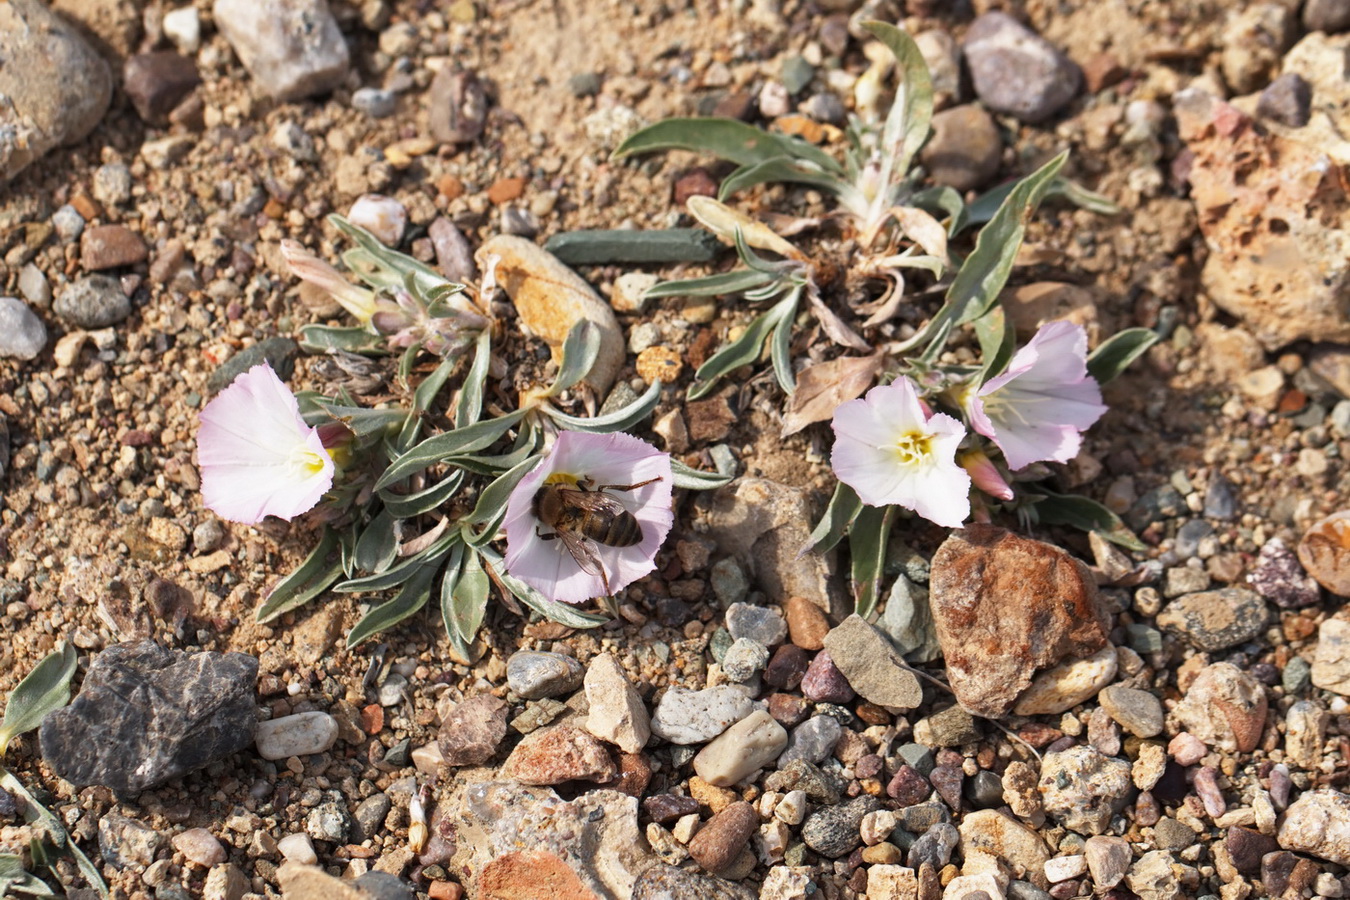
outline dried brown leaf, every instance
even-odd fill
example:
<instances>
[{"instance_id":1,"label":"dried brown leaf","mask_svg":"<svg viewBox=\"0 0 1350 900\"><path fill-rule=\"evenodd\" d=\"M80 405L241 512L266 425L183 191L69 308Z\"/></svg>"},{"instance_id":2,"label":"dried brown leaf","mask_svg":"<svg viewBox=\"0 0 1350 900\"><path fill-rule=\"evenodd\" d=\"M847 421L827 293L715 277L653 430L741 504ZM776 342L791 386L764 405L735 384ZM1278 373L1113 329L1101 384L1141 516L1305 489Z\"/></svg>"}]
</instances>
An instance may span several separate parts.
<instances>
[{"instance_id":1,"label":"dried brown leaf","mask_svg":"<svg viewBox=\"0 0 1350 900\"><path fill-rule=\"evenodd\" d=\"M876 353L866 357L842 357L807 368L799 374L797 386L790 398L784 419L782 435L786 437L803 429L809 424L830 419L839 405L862 395L873 382L882 369L884 355Z\"/></svg>"}]
</instances>

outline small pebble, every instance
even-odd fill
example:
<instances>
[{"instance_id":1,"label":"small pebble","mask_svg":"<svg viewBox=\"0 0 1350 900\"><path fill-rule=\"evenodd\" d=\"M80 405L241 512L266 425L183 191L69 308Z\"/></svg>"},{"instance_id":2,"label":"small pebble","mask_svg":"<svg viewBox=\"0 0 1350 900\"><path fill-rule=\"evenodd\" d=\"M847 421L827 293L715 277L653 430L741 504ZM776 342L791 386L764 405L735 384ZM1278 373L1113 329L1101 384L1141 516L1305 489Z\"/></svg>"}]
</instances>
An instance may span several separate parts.
<instances>
[{"instance_id":1,"label":"small pebble","mask_svg":"<svg viewBox=\"0 0 1350 900\"><path fill-rule=\"evenodd\" d=\"M31 360L38 356L46 346L48 338L45 323L24 302L16 298L0 296L0 357Z\"/></svg>"},{"instance_id":2,"label":"small pebble","mask_svg":"<svg viewBox=\"0 0 1350 900\"><path fill-rule=\"evenodd\" d=\"M363 87L352 93L351 102L353 108L375 119L385 119L395 114L397 106L397 95L391 91L369 87Z\"/></svg>"},{"instance_id":3,"label":"small pebble","mask_svg":"<svg viewBox=\"0 0 1350 900\"><path fill-rule=\"evenodd\" d=\"M515 694L527 700L535 700L570 693L580 687L585 673L581 664L575 658L563 654L531 651L518 651L507 658L506 673L508 685Z\"/></svg>"},{"instance_id":4,"label":"small pebble","mask_svg":"<svg viewBox=\"0 0 1350 900\"><path fill-rule=\"evenodd\" d=\"M288 835L277 841L277 849L286 860L306 865L314 865L317 861L317 856L311 838L307 833L297 832Z\"/></svg>"},{"instance_id":5,"label":"small pebble","mask_svg":"<svg viewBox=\"0 0 1350 900\"><path fill-rule=\"evenodd\" d=\"M338 735L338 723L330 714L319 711L309 711L258 723L255 739L259 755L268 760L277 760L324 752L332 746Z\"/></svg>"}]
</instances>

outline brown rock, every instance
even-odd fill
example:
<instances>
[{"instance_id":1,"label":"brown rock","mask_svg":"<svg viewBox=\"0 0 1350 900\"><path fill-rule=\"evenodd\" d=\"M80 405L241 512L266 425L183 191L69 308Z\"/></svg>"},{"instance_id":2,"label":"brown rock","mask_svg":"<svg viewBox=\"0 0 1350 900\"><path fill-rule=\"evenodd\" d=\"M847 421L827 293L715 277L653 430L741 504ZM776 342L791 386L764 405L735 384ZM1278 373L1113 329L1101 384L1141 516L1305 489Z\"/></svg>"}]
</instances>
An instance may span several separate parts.
<instances>
[{"instance_id":1,"label":"brown rock","mask_svg":"<svg viewBox=\"0 0 1350 900\"><path fill-rule=\"evenodd\" d=\"M723 440L729 433L731 428L737 421L738 417L731 407L725 394L710 398L686 403L687 424L689 435L695 441L712 443Z\"/></svg>"},{"instance_id":2,"label":"brown rock","mask_svg":"<svg viewBox=\"0 0 1350 900\"><path fill-rule=\"evenodd\" d=\"M783 610L787 623L792 644L809 651L816 651L824 648L824 639L831 627L824 611L817 605L802 597L791 597L783 602Z\"/></svg>"},{"instance_id":3,"label":"brown rock","mask_svg":"<svg viewBox=\"0 0 1350 900\"><path fill-rule=\"evenodd\" d=\"M479 765L492 758L505 735L508 706L502 699L491 695L479 695L456 705L442 721L439 733L438 743L446 764L454 766ZM551 784L555 782L527 782L533 784Z\"/></svg>"},{"instance_id":4,"label":"brown rock","mask_svg":"<svg viewBox=\"0 0 1350 900\"><path fill-rule=\"evenodd\" d=\"M1319 521L1309 528L1300 541L1297 552L1298 558L1308 573L1320 584L1330 592L1342 596L1350 596L1350 511L1340 511Z\"/></svg>"},{"instance_id":5,"label":"brown rock","mask_svg":"<svg viewBox=\"0 0 1350 900\"><path fill-rule=\"evenodd\" d=\"M693 196L701 196L716 197L717 191L717 183L706 169L701 167L695 167L681 174L674 183L672 192L675 205L684 206L687 200Z\"/></svg>"},{"instance_id":6,"label":"brown rock","mask_svg":"<svg viewBox=\"0 0 1350 900\"><path fill-rule=\"evenodd\" d=\"M172 51L136 54L129 58L124 65L123 76L124 89L141 119L150 123L160 123L201 81L194 60Z\"/></svg>"},{"instance_id":7,"label":"brown rock","mask_svg":"<svg viewBox=\"0 0 1350 900\"><path fill-rule=\"evenodd\" d=\"M1200 228L1210 250L1201 276L1203 288L1216 305L1243 322L1270 351L1300 339L1350 341L1350 217L1350 199L1339 180L1339 169L1320 147L1260 131L1240 110L1194 88L1175 95L1174 104L1180 136L1194 155L1188 176Z\"/></svg>"},{"instance_id":8,"label":"brown rock","mask_svg":"<svg viewBox=\"0 0 1350 900\"><path fill-rule=\"evenodd\" d=\"M792 690L798 686L810 662L810 654L805 650L793 644L783 644L775 650L764 672L764 682L773 688Z\"/></svg>"},{"instance_id":9,"label":"brown rock","mask_svg":"<svg viewBox=\"0 0 1350 900\"><path fill-rule=\"evenodd\" d=\"M1108 51L1095 54L1083 64L1082 70L1087 91L1094 94L1123 80L1128 73L1117 57Z\"/></svg>"},{"instance_id":10,"label":"brown rock","mask_svg":"<svg viewBox=\"0 0 1350 900\"><path fill-rule=\"evenodd\" d=\"M972 525L946 539L933 558L930 585L930 600L937 633L947 664L951 687L961 705L972 714L995 718L1005 715L1039 669L1054 665L1067 658L1083 658L1105 647L1110 623L1099 603L1095 585L1088 567L1061 549L988 525Z\"/></svg>"},{"instance_id":11,"label":"brown rock","mask_svg":"<svg viewBox=\"0 0 1350 900\"><path fill-rule=\"evenodd\" d=\"M495 205L499 205L511 202L517 199L523 194L526 183L526 179L522 177L510 177L496 180L487 190L487 199Z\"/></svg>"},{"instance_id":12,"label":"brown rock","mask_svg":"<svg viewBox=\"0 0 1350 900\"><path fill-rule=\"evenodd\" d=\"M137 264L148 258L148 248L140 235L123 225L104 225L85 229L81 239L81 265L87 272Z\"/></svg>"},{"instance_id":13,"label":"brown rock","mask_svg":"<svg viewBox=\"0 0 1350 900\"><path fill-rule=\"evenodd\" d=\"M574 780L610 782L618 775L618 769L601 742L580 728L565 723L538 730L526 736L512 752L501 769L501 776L528 785L554 785Z\"/></svg>"},{"instance_id":14,"label":"brown rock","mask_svg":"<svg viewBox=\"0 0 1350 900\"><path fill-rule=\"evenodd\" d=\"M1098 329L1097 312L1099 297L1092 289L1068 283L1056 282L1038 282L1009 288L1002 296L1002 303L1020 340L1029 340L1042 325L1054 320L1065 320L1082 326L1094 340Z\"/></svg>"},{"instance_id":15,"label":"brown rock","mask_svg":"<svg viewBox=\"0 0 1350 900\"><path fill-rule=\"evenodd\" d=\"M921 152L920 159L934 181L964 192L985 185L998 172L1002 157L1002 137L991 115L982 106L971 104L947 109L934 115L932 119L933 134Z\"/></svg>"},{"instance_id":16,"label":"brown rock","mask_svg":"<svg viewBox=\"0 0 1350 900\"><path fill-rule=\"evenodd\" d=\"M476 75L447 66L437 73L428 90L429 105L428 124L432 137L446 143L466 143L474 141L482 134L487 113L488 101L486 92Z\"/></svg>"},{"instance_id":17,"label":"brown rock","mask_svg":"<svg viewBox=\"0 0 1350 900\"><path fill-rule=\"evenodd\" d=\"M1224 752L1251 752L1258 745L1264 728L1268 703L1264 689L1255 679L1232 664L1221 662L1202 669L1187 689L1185 697L1173 710L1172 717L1177 725L1213 747Z\"/></svg>"},{"instance_id":18,"label":"brown rock","mask_svg":"<svg viewBox=\"0 0 1350 900\"><path fill-rule=\"evenodd\" d=\"M644 754L620 752L619 757L619 771L618 778L611 787L618 792L640 799L649 785L653 773L649 762Z\"/></svg>"},{"instance_id":19,"label":"brown rock","mask_svg":"<svg viewBox=\"0 0 1350 900\"><path fill-rule=\"evenodd\" d=\"M751 804L743 800L728 805L718 813L695 835L688 848L691 856L701 867L713 874L725 872L735 860L756 830L758 823L758 816Z\"/></svg>"}]
</instances>

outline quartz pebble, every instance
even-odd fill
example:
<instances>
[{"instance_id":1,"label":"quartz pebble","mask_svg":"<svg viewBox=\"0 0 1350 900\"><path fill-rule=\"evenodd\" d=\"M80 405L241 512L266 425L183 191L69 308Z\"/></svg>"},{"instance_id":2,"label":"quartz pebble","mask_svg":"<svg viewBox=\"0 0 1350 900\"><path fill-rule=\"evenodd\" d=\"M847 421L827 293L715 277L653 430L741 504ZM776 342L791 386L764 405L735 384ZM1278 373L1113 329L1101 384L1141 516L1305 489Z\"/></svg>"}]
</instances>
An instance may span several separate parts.
<instances>
[{"instance_id":1,"label":"quartz pebble","mask_svg":"<svg viewBox=\"0 0 1350 900\"><path fill-rule=\"evenodd\" d=\"M652 731L657 737L675 744L697 744L712 740L733 724L742 720L752 712L753 705L746 689L738 685L721 685L698 691L677 687L670 688L661 698L652 717L651 724Z\"/></svg>"},{"instance_id":2,"label":"quartz pebble","mask_svg":"<svg viewBox=\"0 0 1350 900\"><path fill-rule=\"evenodd\" d=\"M1018 698L1013 710L1015 714L1024 716L1062 713L1090 699L1115 678L1118 670L1118 655L1115 647L1108 646L1086 658L1069 660L1037 673L1027 688Z\"/></svg>"},{"instance_id":3,"label":"quartz pebble","mask_svg":"<svg viewBox=\"0 0 1350 900\"><path fill-rule=\"evenodd\" d=\"M602 654L592 660L587 669L584 681L589 713L585 727L594 736L618 746L627 753L637 753L646 745L651 736L650 716L641 698L613 654Z\"/></svg>"},{"instance_id":4,"label":"quartz pebble","mask_svg":"<svg viewBox=\"0 0 1350 900\"><path fill-rule=\"evenodd\" d=\"M336 742L339 730L337 721L327 713L319 711L310 711L269 720L258 724L255 740L259 755L268 760L276 760L325 752Z\"/></svg>"},{"instance_id":5,"label":"quartz pebble","mask_svg":"<svg viewBox=\"0 0 1350 900\"><path fill-rule=\"evenodd\" d=\"M1116 836L1097 835L1087 839L1084 845L1084 856L1095 886L1099 890L1109 890L1119 884L1128 870L1132 859L1132 853L1128 842Z\"/></svg>"},{"instance_id":6,"label":"quartz pebble","mask_svg":"<svg viewBox=\"0 0 1350 900\"><path fill-rule=\"evenodd\" d=\"M701 750L694 759L693 766L700 778L714 786L725 787L735 784L762 767L776 760L786 745L788 738L787 732L765 711L757 710L732 726Z\"/></svg>"},{"instance_id":7,"label":"quartz pebble","mask_svg":"<svg viewBox=\"0 0 1350 900\"><path fill-rule=\"evenodd\" d=\"M1329 618L1319 626L1317 643L1311 671L1311 682L1318 687L1344 695L1350 696L1350 620L1343 618Z\"/></svg>"},{"instance_id":8,"label":"quartz pebble","mask_svg":"<svg viewBox=\"0 0 1350 900\"><path fill-rule=\"evenodd\" d=\"M303 832L297 832L285 836L277 841L277 849L286 860L306 865L311 865L317 862L317 856L310 836Z\"/></svg>"},{"instance_id":9,"label":"quartz pebble","mask_svg":"<svg viewBox=\"0 0 1350 900\"><path fill-rule=\"evenodd\" d=\"M16 298L0 296L0 357L31 360L41 353L47 342L47 330L42 320L22 301Z\"/></svg>"},{"instance_id":10,"label":"quartz pebble","mask_svg":"<svg viewBox=\"0 0 1350 900\"><path fill-rule=\"evenodd\" d=\"M345 79L350 63L348 48L326 0L214 0L212 11L216 26L233 48L246 69L264 91L281 100L295 100L331 91Z\"/></svg>"},{"instance_id":11,"label":"quartz pebble","mask_svg":"<svg viewBox=\"0 0 1350 900\"><path fill-rule=\"evenodd\" d=\"M408 221L407 211L403 204L393 198L378 194L363 194L351 206L346 217L353 224L363 228L370 232L382 243L389 247L398 247L402 240Z\"/></svg>"},{"instance_id":12,"label":"quartz pebble","mask_svg":"<svg viewBox=\"0 0 1350 900\"><path fill-rule=\"evenodd\" d=\"M1306 792L1290 805L1278 834L1279 846L1287 850L1307 853L1340 865L1350 865L1350 796L1335 789L1325 788Z\"/></svg>"},{"instance_id":13,"label":"quartz pebble","mask_svg":"<svg viewBox=\"0 0 1350 900\"><path fill-rule=\"evenodd\" d=\"M182 853L189 862L207 868L226 862L226 853L219 840L205 828L193 828L174 836L171 842L176 850Z\"/></svg>"},{"instance_id":14,"label":"quartz pebble","mask_svg":"<svg viewBox=\"0 0 1350 900\"><path fill-rule=\"evenodd\" d=\"M530 651L518 651L508 658L506 668L508 686L517 695L528 700L535 700L569 693L581 686L585 672L581 664L573 657L557 653Z\"/></svg>"}]
</instances>

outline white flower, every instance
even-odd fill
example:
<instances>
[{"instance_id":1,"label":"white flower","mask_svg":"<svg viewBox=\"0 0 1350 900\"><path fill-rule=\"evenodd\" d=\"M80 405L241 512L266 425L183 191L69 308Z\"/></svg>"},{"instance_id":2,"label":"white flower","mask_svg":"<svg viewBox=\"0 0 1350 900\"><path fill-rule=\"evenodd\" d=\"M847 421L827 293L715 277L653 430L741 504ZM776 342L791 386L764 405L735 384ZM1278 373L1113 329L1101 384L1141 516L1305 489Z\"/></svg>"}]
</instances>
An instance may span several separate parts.
<instances>
[{"instance_id":1,"label":"white flower","mask_svg":"<svg viewBox=\"0 0 1350 900\"><path fill-rule=\"evenodd\" d=\"M204 505L226 520L253 525L270 514L288 520L314 507L332 484L336 467L315 429L307 425L300 416L297 399L265 362L240 375L201 411L197 443Z\"/></svg>"},{"instance_id":2,"label":"white flower","mask_svg":"<svg viewBox=\"0 0 1350 900\"><path fill-rule=\"evenodd\" d=\"M671 463L669 455L634 437L624 434L597 434L563 431L538 466L520 481L509 498L504 524L507 536L506 571L553 600L577 605L593 598L612 594L655 569L655 556L673 524ZM628 533L635 541L627 546L615 546L580 535L575 517L560 530L556 521L544 521L537 498L548 485L568 490L569 503L600 503L613 512L630 513L641 534ZM603 497L585 497L603 488Z\"/></svg>"},{"instance_id":3,"label":"white flower","mask_svg":"<svg viewBox=\"0 0 1350 900\"><path fill-rule=\"evenodd\" d=\"M838 479L853 488L865 504L872 506L901 505L940 525L959 528L970 514L970 476L955 461L956 450L966 431L960 422L949 415L927 413L912 382L902 377L889 385L873 388L865 397L839 405L832 422L836 437L831 463Z\"/></svg>"}]
</instances>

